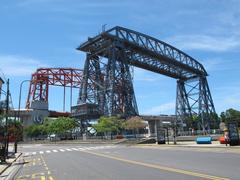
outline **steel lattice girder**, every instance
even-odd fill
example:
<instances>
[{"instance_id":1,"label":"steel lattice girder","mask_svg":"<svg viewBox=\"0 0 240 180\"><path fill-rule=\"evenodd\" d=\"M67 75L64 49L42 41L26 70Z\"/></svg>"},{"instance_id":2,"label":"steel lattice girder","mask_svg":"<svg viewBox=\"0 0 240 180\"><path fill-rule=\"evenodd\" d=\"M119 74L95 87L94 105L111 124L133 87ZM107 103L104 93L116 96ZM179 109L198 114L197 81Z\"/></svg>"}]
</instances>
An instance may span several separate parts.
<instances>
[{"instance_id":1,"label":"steel lattice girder","mask_svg":"<svg viewBox=\"0 0 240 180\"><path fill-rule=\"evenodd\" d=\"M124 48L120 48L116 47L116 44L112 44L114 45L108 50L109 54L109 59L108 61L106 75L105 88L109 90L106 91L106 101L107 107L105 108L107 115L122 114L125 116L131 116L136 115L138 114L138 110L136 101L132 82L132 78L129 70L129 66L126 57L125 53Z\"/></svg>"},{"instance_id":2,"label":"steel lattice girder","mask_svg":"<svg viewBox=\"0 0 240 180\"><path fill-rule=\"evenodd\" d=\"M87 54L87 57L85 62L83 79L79 95L78 104L97 104L100 114L110 115L119 114L123 114L127 116L133 115L137 115L138 113L137 105L134 93L132 82L132 78L129 70L129 66L127 62L125 62L125 52L113 46L106 51L110 57L107 62L103 67L100 67L100 59L95 56L91 54Z\"/></svg>"},{"instance_id":3,"label":"steel lattice girder","mask_svg":"<svg viewBox=\"0 0 240 180\"><path fill-rule=\"evenodd\" d=\"M129 51L129 56L138 58L130 58L129 64L155 72L159 73L178 79L187 79L199 76L207 76L207 73L204 68L202 64L183 52L161 41L154 38L138 32L124 28L120 27L115 27L93 38L90 38L88 41L80 45L78 49L87 52L91 52L92 54L96 54L100 56L107 55L103 53L108 47L112 45L112 42L118 42L121 47L123 44L126 49L126 55Z\"/></svg>"},{"instance_id":4,"label":"steel lattice girder","mask_svg":"<svg viewBox=\"0 0 240 180\"><path fill-rule=\"evenodd\" d=\"M118 61L164 75L174 78L178 80L177 90L176 113L179 119L183 122L185 118L189 116L192 118L193 115L198 114L202 119L202 126L207 128L209 119L207 114L211 113L215 113L213 102L207 82L206 76L208 75L202 64L185 53L170 45L157 39L141 33L121 27L117 26L94 37L89 39L84 43L80 45L77 49L88 53L94 56L102 57L108 59L108 67L115 67L116 63ZM195 80L198 79L197 84L188 92L186 85L190 82ZM111 55L118 51L122 52L122 58L113 58L117 60L113 61ZM121 103L119 102L112 102L112 100L108 100L104 103L106 104L110 103L110 108L114 108L111 103ZM190 92L196 91L195 96ZM113 74L114 78L116 78L117 74ZM130 91L126 94L133 94ZM109 79L108 74L105 79ZM115 80L110 78L113 82Z\"/></svg>"},{"instance_id":5,"label":"steel lattice girder","mask_svg":"<svg viewBox=\"0 0 240 180\"><path fill-rule=\"evenodd\" d=\"M193 116L196 116L200 118L200 120L201 126L203 130L210 129L210 121L214 121L213 116L215 114L215 110L213 102L208 85L206 78L207 77L199 77L197 78L186 81L180 80L177 81L177 87L176 106L177 123L181 124L186 121L186 118L193 118Z\"/></svg>"},{"instance_id":6,"label":"steel lattice girder","mask_svg":"<svg viewBox=\"0 0 240 180\"><path fill-rule=\"evenodd\" d=\"M104 91L103 86L103 81L101 72L100 67L99 60L97 56L92 56L89 54L87 54L87 57L85 61L84 69L83 74L84 72L83 78L83 82L82 80L81 85L79 93L78 104L88 103L91 104L102 104ZM102 107L101 112L103 112L103 108Z\"/></svg>"},{"instance_id":7,"label":"steel lattice girder","mask_svg":"<svg viewBox=\"0 0 240 180\"><path fill-rule=\"evenodd\" d=\"M32 101L40 100L43 101L48 102L48 87L49 85L75 88L80 88L80 87L82 80L82 74L83 76L82 70L78 69L68 68L38 68L35 73L32 74L27 101L26 106L27 109L29 109Z\"/></svg>"}]
</instances>

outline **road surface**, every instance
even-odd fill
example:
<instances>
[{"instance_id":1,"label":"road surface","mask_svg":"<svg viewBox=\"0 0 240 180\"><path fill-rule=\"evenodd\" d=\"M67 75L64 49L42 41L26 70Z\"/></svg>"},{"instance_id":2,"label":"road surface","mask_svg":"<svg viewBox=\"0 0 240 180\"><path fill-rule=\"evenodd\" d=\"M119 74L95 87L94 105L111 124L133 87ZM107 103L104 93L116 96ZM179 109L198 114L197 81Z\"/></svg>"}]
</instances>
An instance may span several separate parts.
<instances>
[{"instance_id":1,"label":"road surface","mask_svg":"<svg viewBox=\"0 0 240 180\"><path fill-rule=\"evenodd\" d=\"M202 150L199 148L159 147L161 148L150 147L102 144L100 145L56 144L47 145L39 144L33 145L28 144L20 146L19 150L23 152L22 159L21 157L18 170L13 179L30 179L53 180L129 180L172 180L209 179L231 179L240 180L240 154L227 152L221 150L217 151L212 151Z\"/></svg>"}]
</instances>

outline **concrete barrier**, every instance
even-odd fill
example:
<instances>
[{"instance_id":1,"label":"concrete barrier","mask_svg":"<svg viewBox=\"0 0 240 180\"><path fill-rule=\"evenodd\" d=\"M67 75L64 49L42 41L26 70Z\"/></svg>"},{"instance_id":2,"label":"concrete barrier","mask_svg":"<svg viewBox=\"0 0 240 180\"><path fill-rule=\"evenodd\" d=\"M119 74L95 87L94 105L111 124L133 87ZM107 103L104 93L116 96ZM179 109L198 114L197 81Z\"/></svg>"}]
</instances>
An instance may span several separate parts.
<instances>
[{"instance_id":1,"label":"concrete barrier","mask_svg":"<svg viewBox=\"0 0 240 180\"><path fill-rule=\"evenodd\" d=\"M211 144L212 142L212 137L208 136L203 136L201 137L197 137L196 139L196 143L199 144Z\"/></svg>"}]
</instances>

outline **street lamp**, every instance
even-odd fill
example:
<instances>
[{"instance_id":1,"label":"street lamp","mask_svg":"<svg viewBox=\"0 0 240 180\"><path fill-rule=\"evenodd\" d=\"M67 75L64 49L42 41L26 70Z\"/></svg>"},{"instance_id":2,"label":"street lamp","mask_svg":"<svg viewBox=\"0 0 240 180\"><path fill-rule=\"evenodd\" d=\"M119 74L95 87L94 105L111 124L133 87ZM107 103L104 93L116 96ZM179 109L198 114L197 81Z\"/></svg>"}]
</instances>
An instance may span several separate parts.
<instances>
[{"instance_id":1,"label":"street lamp","mask_svg":"<svg viewBox=\"0 0 240 180\"><path fill-rule=\"evenodd\" d=\"M1 153L3 153L3 162L5 162L7 157L8 157L8 145L9 141L8 143L9 139L8 128L8 124L9 108L9 94L10 96L9 87L9 79L7 79L7 92L6 92L1 89L1 92L5 92L4 93L6 96L6 110L5 115L6 113L5 118L5 126L4 141L4 150L1 151L5 151Z\"/></svg>"},{"instance_id":2,"label":"street lamp","mask_svg":"<svg viewBox=\"0 0 240 180\"><path fill-rule=\"evenodd\" d=\"M4 139L3 137L4 141L0 143L4 143L5 144L1 146L0 153L0 160L4 162L6 162L6 135L5 137L6 133L5 131L3 134ZM6 93L3 89L2 91L2 85L5 83L1 77L0 78L0 101L1 99L1 94L4 93L2 94L6 95Z\"/></svg>"},{"instance_id":3,"label":"street lamp","mask_svg":"<svg viewBox=\"0 0 240 180\"><path fill-rule=\"evenodd\" d=\"M18 119L19 121L20 119L20 113L21 99L22 89L23 83L27 82L31 82L31 80L23 80L20 85L19 94L18 110L18 115L17 113ZM17 136L14 144L15 153L17 153L17 140L18 142L17 138ZM15 120L15 126L16 124L16 118ZM23 123L22 120L21 122ZM22 125L23 127L23 124Z\"/></svg>"}]
</instances>

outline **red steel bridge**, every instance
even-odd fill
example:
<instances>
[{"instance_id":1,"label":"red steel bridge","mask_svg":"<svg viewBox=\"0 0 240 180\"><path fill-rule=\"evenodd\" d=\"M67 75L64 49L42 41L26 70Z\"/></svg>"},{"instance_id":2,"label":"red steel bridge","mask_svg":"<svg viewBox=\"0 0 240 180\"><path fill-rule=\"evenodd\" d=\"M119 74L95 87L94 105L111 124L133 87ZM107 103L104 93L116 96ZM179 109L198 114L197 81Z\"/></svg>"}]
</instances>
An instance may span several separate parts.
<instances>
[{"instance_id":1,"label":"red steel bridge","mask_svg":"<svg viewBox=\"0 0 240 180\"><path fill-rule=\"evenodd\" d=\"M78 69L70 68L39 68L32 74L27 101L26 106L27 109L29 109L33 101L41 101L48 102L48 99L49 85L56 86L62 86L64 89L64 112L65 110L65 87L69 87L71 88L70 99L72 101L72 88L80 88L80 87L82 80L83 74L82 70ZM73 103L71 102L70 102L71 105Z\"/></svg>"}]
</instances>

